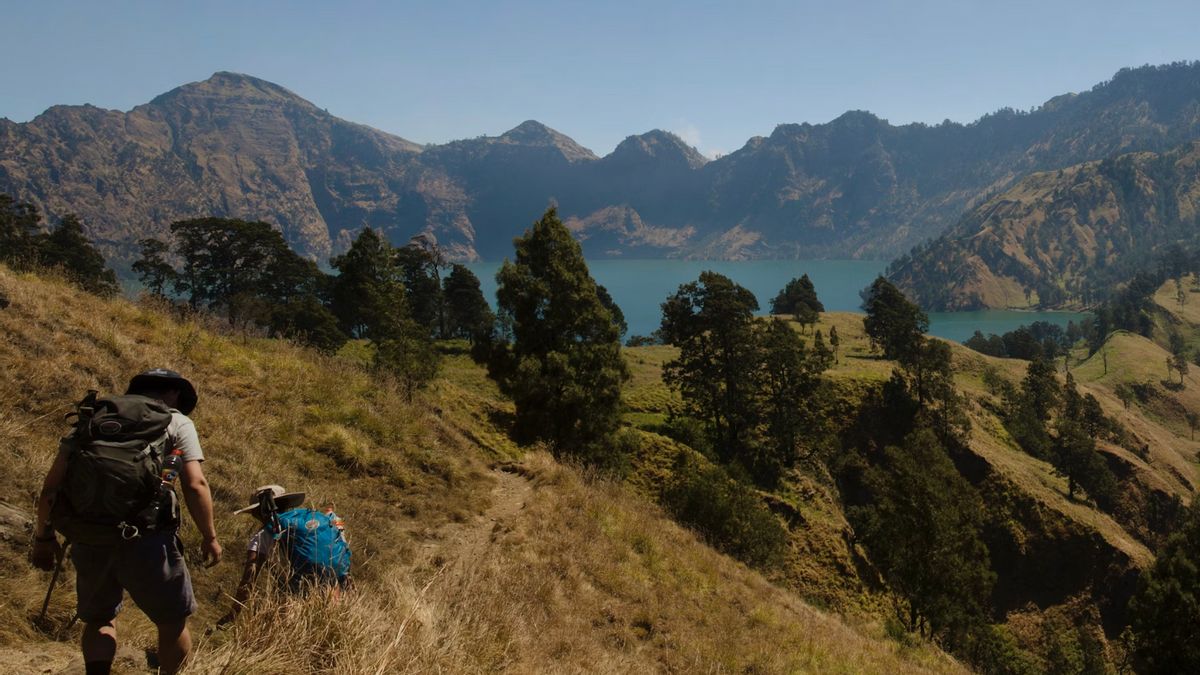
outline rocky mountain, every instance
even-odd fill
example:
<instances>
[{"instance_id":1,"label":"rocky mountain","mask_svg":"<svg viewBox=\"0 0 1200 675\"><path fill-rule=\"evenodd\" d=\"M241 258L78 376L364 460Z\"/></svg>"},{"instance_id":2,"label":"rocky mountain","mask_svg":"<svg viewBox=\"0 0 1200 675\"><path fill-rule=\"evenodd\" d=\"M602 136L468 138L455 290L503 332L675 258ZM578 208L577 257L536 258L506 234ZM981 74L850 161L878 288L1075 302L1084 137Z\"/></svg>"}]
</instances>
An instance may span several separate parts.
<instances>
[{"instance_id":1,"label":"rocky mountain","mask_svg":"<svg viewBox=\"0 0 1200 675\"><path fill-rule=\"evenodd\" d=\"M893 262L888 275L928 310L1041 307L1050 308L1086 304L1107 294L1110 289L1130 278L1137 269L1147 268L1170 247L1195 248L1200 242L1200 143L1192 142L1165 153L1134 153L1029 176L1010 189L973 209L945 234Z\"/></svg>"},{"instance_id":2,"label":"rocky mountain","mask_svg":"<svg viewBox=\"0 0 1200 675\"><path fill-rule=\"evenodd\" d=\"M363 226L376 227L400 242L419 232L433 235L453 257L498 259L510 253L511 239L553 201L593 257L889 257L947 229L966 210L1031 173L1132 151L1163 151L1200 136L1200 64L1175 64L1123 71L1087 92L1056 97L1030 113L1006 109L969 124L893 125L866 112L849 112L826 124L785 124L728 155L710 162L676 136L659 130L627 138L610 155L599 157L561 133L530 120L501 135L425 146L332 116L282 87L249 76L225 73L174 90L126 113L87 106L56 106L26 124L0 120L0 190L36 204L52 216L76 212L118 265L129 259L137 238L162 235L172 220L206 214L261 219L277 224L296 248L319 260L342 249Z\"/></svg>"}]
</instances>

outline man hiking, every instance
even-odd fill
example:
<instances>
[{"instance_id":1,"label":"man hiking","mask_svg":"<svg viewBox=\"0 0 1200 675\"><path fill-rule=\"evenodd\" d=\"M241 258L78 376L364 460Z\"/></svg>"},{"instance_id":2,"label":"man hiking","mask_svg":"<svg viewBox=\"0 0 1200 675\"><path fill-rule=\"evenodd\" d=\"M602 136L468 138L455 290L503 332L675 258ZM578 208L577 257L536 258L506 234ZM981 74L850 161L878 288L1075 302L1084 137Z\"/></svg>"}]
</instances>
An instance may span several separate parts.
<instances>
[{"instance_id":1,"label":"man hiking","mask_svg":"<svg viewBox=\"0 0 1200 675\"><path fill-rule=\"evenodd\" d=\"M180 668L192 647L186 619L197 609L179 535L179 510L173 482L180 477L187 510L204 540L200 548L206 567L219 563L222 551L214 525L211 493L202 469L204 457L194 425L188 417L198 401L195 387L178 373L163 368L140 373L131 380L124 396L99 397L93 391L79 404L74 431L61 441L59 451L46 477L38 503L32 563L41 570L53 570L63 553L54 531L64 533L76 571L77 617L85 623L81 644L87 675L109 674L117 646L115 622L125 591L157 627L159 672L172 675Z\"/></svg>"},{"instance_id":2,"label":"man hiking","mask_svg":"<svg viewBox=\"0 0 1200 675\"><path fill-rule=\"evenodd\" d=\"M341 519L329 507L320 511L303 507L306 495L302 492L289 493L280 485L268 485L257 488L251 496L249 505L233 513L253 515L262 526L249 539L242 577L229 613L219 621L219 626L232 622L248 600L254 582L262 568L270 562L275 551L281 551L281 566L279 578L282 587L291 592L301 592L313 587L326 587L336 599L341 588L348 587L351 555Z\"/></svg>"}]
</instances>

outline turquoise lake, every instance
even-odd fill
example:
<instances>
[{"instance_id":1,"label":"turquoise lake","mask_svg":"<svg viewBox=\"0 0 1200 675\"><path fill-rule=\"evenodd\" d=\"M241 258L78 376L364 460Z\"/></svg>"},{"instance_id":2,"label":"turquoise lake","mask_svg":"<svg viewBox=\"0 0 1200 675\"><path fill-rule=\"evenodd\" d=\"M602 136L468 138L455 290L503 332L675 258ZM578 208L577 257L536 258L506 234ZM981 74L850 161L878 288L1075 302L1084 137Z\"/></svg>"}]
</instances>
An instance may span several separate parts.
<instances>
[{"instance_id":1,"label":"turquoise lake","mask_svg":"<svg viewBox=\"0 0 1200 675\"><path fill-rule=\"evenodd\" d=\"M702 271L711 270L727 276L754 293L760 305L760 314L766 314L771 300L790 279L807 273L827 311L861 311L859 292L870 284L886 267L886 261L837 260L737 261L630 260L595 260L588 263L592 275L598 283L606 287L625 315L629 328L627 335L647 335L657 329L661 320L660 304L682 284L696 280ZM1064 326L1071 320L1078 321L1088 315L1079 313L989 310L930 314L930 334L960 342L968 338L976 331L1001 334L1022 325L1041 320ZM484 294L494 306L496 285L495 276L501 262L481 262L467 265L480 279Z\"/></svg>"}]
</instances>

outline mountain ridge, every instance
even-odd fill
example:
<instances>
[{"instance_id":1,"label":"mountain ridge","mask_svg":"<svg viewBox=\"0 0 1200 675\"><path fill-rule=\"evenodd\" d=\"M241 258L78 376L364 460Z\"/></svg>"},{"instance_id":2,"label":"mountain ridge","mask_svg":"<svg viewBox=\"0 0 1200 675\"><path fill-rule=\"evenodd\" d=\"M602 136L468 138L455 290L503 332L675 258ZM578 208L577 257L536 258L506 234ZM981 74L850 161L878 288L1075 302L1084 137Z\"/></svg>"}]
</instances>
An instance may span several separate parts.
<instances>
[{"instance_id":1,"label":"mountain ridge","mask_svg":"<svg viewBox=\"0 0 1200 675\"><path fill-rule=\"evenodd\" d=\"M54 106L27 123L0 122L0 190L37 205L54 217L76 212L119 268L131 261L138 238L163 235L173 219L213 215L265 220L279 227L297 250L319 261L343 249L363 226L383 230L396 243L418 234L432 236L456 259L498 259L531 218L553 202L576 224L587 254L596 257L758 258L889 257L947 229L967 210L1027 175L1131 151L1161 151L1200 136L1200 65L1189 63L1124 70L1086 92L1056 96L1028 113L1005 108L969 123L893 125L868 111L849 111L824 124L783 124L712 161L671 133L657 130L631 136L603 157L539 122L529 120L501 134L429 146L335 117L286 88L252 76L222 71L203 81L182 85L124 113L86 106Z\"/></svg>"}]
</instances>

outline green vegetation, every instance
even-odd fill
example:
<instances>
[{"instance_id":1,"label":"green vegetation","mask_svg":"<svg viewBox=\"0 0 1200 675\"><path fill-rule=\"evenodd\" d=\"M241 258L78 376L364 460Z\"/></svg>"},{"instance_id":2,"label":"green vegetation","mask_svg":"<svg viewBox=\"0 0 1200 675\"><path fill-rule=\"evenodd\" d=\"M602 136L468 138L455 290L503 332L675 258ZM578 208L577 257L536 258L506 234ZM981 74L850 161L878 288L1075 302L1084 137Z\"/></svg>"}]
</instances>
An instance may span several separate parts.
<instances>
[{"instance_id":1,"label":"green vegetation","mask_svg":"<svg viewBox=\"0 0 1200 675\"><path fill-rule=\"evenodd\" d=\"M6 194L0 194L0 262L21 269L56 268L75 284L87 291L104 296L111 296L118 291L117 277L106 265L104 259L84 235L82 224L76 216L69 214L63 217L58 226L47 232L42 231L41 215L33 205L16 201Z\"/></svg>"},{"instance_id":2,"label":"green vegetation","mask_svg":"<svg viewBox=\"0 0 1200 675\"><path fill-rule=\"evenodd\" d=\"M900 290L880 275L865 292L863 307L867 315L864 321L864 327L873 344L882 350L884 358L898 360L911 360L924 340L923 335L928 329L928 317L918 306L908 301Z\"/></svg>"},{"instance_id":3,"label":"green vegetation","mask_svg":"<svg viewBox=\"0 0 1200 675\"><path fill-rule=\"evenodd\" d=\"M1162 674L1200 671L1200 644L1195 639L1200 633L1200 500L1193 500L1178 531L1171 536L1159 552L1152 567L1142 574L1136 594L1130 602L1131 625L1134 632L1138 672Z\"/></svg>"},{"instance_id":4,"label":"green vegetation","mask_svg":"<svg viewBox=\"0 0 1200 675\"><path fill-rule=\"evenodd\" d=\"M663 380L680 392L687 413L703 422L707 429L708 443L719 459L751 474L760 485L774 486L781 475L815 447L816 418L811 408L796 403L813 397L820 383L820 374L832 364L832 355L816 333L811 350L788 324L776 318L762 323L751 316L758 304L752 293L720 274L704 271L697 281L682 285L663 305L663 320L660 332L666 342L680 349L678 357L664 365Z\"/></svg>"},{"instance_id":5,"label":"green vegetation","mask_svg":"<svg viewBox=\"0 0 1200 675\"><path fill-rule=\"evenodd\" d=\"M502 336L490 346L489 371L516 406L513 434L519 442L547 441L558 455L574 455L599 466L616 467L622 463L616 436L620 420L620 389L629 376L620 352L619 330L613 315L604 305L577 244L552 207L515 242L514 261L506 261L497 275L497 293L501 324L511 332L511 341Z\"/></svg>"},{"instance_id":6,"label":"green vegetation","mask_svg":"<svg viewBox=\"0 0 1200 675\"><path fill-rule=\"evenodd\" d=\"M988 551L979 534L984 520L983 503L976 491L957 471L937 435L927 428L917 428L904 439L902 446L887 446L878 462L867 470L862 484L873 496L871 504L852 508L848 514L858 534L889 583L908 607L898 607L907 630L941 638L949 648L961 648L987 616L988 602L995 576L989 567Z\"/></svg>"},{"instance_id":7,"label":"green vegetation","mask_svg":"<svg viewBox=\"0 0 1200 675\"><path fill-rule=\"evenodd\" d=\"M826 310L817 297L814 285L806 273L799 278L790 280L770 303L772 315L792 315L795 321L805 328L816 323L820 313Z\"/></svg>"}]
</instances>

